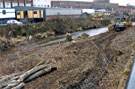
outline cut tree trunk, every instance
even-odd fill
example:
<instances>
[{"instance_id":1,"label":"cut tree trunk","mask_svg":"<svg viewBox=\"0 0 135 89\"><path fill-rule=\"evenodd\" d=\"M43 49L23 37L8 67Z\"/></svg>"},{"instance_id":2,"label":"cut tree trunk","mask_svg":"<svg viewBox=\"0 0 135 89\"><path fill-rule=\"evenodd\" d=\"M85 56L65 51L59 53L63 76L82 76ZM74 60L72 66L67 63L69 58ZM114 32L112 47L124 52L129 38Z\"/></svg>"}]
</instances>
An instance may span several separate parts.
<instances>
[{"instance_id":1,"label":"cut tree trunk","mask_svg":"<svg viewBox=\"0 0 135 89\"><path fill-rule=\"evenodd\" d=\"M47 61L46 64L43 60L41 64L41 61L40 64L37 65L33 68L25 72L23 72L19 74L7 76L1 78L0 81L0 89L2 88L3 89L22 89L25 85L25 83L29 82L35 79L51 72L57 69L56 62L57 61L51 60Z\"/></svg>"}]
</instances>

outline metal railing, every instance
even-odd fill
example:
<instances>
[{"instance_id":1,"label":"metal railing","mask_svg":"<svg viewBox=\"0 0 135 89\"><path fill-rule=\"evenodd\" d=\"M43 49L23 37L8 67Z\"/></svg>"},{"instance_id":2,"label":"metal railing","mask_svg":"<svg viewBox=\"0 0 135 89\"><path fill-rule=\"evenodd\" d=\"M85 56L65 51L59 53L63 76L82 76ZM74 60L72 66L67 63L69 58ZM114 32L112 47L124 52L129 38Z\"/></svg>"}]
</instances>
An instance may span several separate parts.
<instances>
[{"instance_id":1,"label":"metal railing","mask_svg":"<svg viewBox=\"0 0 135 89\"><path fill-rule=\"evenodd\" d=\"M126 84L125 89L135 89L135 57L133 61L133 62L129 76Z\"/></svg>"}]
</instances>

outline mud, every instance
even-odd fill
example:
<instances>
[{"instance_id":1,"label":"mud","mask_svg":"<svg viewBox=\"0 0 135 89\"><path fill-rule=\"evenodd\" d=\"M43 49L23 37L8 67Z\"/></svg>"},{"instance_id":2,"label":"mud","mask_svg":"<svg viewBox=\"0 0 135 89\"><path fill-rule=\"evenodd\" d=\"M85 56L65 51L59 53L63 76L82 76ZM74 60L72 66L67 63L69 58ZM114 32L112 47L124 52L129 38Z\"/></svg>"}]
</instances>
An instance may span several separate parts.
<instances>
[{"instance_id":1,"label":"mud","mask_svg":"<svg viewBox=\"0 0 135 89\"><path fill-rule=\"evenodd\" d=\"M71 42L65 42L47 46L41 47L37 47L35 43L30 44L22 46L19 46L14 48L9 51L1 52L0 63L0 76L8 75L12 73L16 73L30 69L41 61L50 59L54 58L57 62L58 69L55 71L45 76L43 76L27 84L26 85L25 89L117 89L120 80L122 76L121 74L124 70L125 65L127 62L131 54L131 51L134 50L132 46L135 40L135 27L131 27L133 28L128 28L127 30L120 32L116 32L112 31L110 32L104 33L100 35L92 37L80 37L75 40Z\"/></svg>"}]
</instances>

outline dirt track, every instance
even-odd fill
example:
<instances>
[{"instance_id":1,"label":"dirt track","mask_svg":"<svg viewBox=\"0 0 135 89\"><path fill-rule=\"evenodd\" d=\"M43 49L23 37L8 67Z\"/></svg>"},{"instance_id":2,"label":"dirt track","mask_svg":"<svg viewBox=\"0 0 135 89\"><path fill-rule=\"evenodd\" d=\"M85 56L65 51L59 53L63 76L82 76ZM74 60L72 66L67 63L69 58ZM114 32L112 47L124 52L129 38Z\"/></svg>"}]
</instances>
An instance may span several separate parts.
<instances>
[{"instance_id":1,"label":"dirt track","mask_svg":"<svg viewBox=\"0 0 135 89\"><path fill-rule=\"evenodd\" d=\"M51 73L41 77L31 82L26 85L25 89L117 89L121 75L128 60L133 49L132 46L135 40L135 32L134 27L132 27L122 32L116 33L118 32L110 32L102 34L101 35L89 38L79 38L74 41L76 42L66 42L52 45L44 47L36 47L36 44L31 44L24 46L14 48L10 51L6 52L1 52L0 65L0 76L7 75L13 73L19 72L30 69L31 68L39 62L43 60L52 59L52 58L56 60L57 62L58 67L57 71Z\"/></svg>"}]
</instances>

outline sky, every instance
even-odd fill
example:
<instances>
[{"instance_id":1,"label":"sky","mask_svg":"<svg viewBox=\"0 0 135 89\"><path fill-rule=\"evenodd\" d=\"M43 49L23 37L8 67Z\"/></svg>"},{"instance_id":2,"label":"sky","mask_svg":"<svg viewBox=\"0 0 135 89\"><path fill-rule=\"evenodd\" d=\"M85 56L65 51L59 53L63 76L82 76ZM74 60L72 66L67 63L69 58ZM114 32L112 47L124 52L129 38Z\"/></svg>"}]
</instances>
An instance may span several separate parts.
<instances>
[{"instance_id":1,"label":"sky","mask_svg":"<svg viewBox=\"0 0 135 89\"><path fill-rule=\"evenodd\" d=\"M131 5L135 5L135 0L110 0L112 4L113 3L119 3L119 5L125 5L130 4Z\"/></svg>"}]
</instances>

